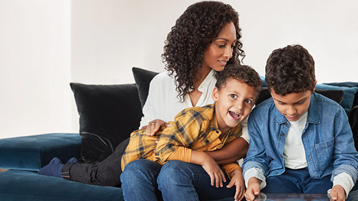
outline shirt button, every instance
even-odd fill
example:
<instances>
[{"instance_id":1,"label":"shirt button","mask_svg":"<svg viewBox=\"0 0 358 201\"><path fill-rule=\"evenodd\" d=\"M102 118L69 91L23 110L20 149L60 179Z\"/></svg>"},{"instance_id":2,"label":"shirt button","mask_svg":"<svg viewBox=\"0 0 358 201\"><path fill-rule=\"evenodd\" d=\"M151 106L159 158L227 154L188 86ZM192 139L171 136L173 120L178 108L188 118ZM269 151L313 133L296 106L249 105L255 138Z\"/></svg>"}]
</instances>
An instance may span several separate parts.
<instances>
[{"instance_id":1,"label":"shirt button","mask_svg":"<svg viewBox=\"0 0 358 201\"><path fill-rule=\"evenodd\" d=\"M283 136L285 136L285 133L280 134Z\"/></svg>"},{"instance_id":2,"label":"shirt button","mask_svg":"<svg viewBox=\"0 0 358 201\"><path fill-rule=\"evenodd\" d=\"M275 174L278 174L278 172L275 172Z\"/></svg>"},{"instance_id":3,"label":"shirt button","mask_svg":"<svg viewBox=\"0 0 358 201\"><path fill-rule=\"evenodd\" d=\"M280 154L280 158L283 158L282 154L281 156Z\"/></svg>"}]
</instances>

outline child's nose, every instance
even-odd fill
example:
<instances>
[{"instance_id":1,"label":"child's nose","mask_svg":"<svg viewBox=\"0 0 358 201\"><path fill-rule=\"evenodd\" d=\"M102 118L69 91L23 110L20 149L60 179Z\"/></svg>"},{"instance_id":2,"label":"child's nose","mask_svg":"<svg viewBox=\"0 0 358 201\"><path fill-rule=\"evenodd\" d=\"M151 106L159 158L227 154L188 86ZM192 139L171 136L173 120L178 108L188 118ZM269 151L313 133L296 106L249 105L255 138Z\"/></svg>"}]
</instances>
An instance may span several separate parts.
<instances>
[{"instance_id":1,"label":"child's nose","mask_svg":"<svg viewBox=\"0 0 358 201\"><path fill-rule=\"evenodd\" d=\"M240 101L238 101L235 106L236 107L240 110L243 110L244 103Z\"/></svg>"},{"instance_id":2,"label":"child's nose","mask_svg":"<svg viewBox=\"0 0 358 201\"><path fill-rule=\"evenodd\" d=\"M287 114L292 116L292 115L296 114L296 108L293 106L288 106L287 113Z\"/></svg>"}]
</instances>

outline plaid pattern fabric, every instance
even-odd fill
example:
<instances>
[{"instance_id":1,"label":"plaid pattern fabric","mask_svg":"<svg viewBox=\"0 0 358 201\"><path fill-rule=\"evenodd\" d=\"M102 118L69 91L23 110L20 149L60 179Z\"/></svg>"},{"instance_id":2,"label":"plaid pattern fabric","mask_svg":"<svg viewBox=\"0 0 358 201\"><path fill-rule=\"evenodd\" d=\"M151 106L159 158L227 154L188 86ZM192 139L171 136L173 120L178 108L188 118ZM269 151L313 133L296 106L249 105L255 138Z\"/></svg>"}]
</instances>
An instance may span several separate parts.
<instances>
[{"instance_id":1,"label":"plaid pattern fabric","mask_svg":"<svg viewBox=\"0 0 358 201\"><path fill-rule=\"evenodd\" d=\"M155 136L146 136L144 130L139 130L132 132L129 144L125 152L122 157L121 166L123 171L126 164L140 158L151 160L163 164L167 161L168 157L176 151L179 147L183 147L186 149L201 151L213 151L221 148L226 144L241 136L241 128L240 124L230 130L220 139L221 132L218 128L218 124L215 115L214 104L210 104L202 107L194 107L185 109L176 115L174 123L170 121L171 125L162 131L158 132ZM234 170L235 169L242 169L236 164ZM182 160L189 163L191 161Z\"/></svg>"}]
</instances>

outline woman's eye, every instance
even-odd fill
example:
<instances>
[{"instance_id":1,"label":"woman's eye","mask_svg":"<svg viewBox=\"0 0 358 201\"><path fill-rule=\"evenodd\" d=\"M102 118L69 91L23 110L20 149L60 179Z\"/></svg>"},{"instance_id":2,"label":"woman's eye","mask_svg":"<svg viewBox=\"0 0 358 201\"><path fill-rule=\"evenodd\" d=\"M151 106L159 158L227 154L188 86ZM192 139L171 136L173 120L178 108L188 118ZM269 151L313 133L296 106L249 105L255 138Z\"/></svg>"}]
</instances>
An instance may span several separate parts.
<instances>
[{"instance_id":1,"label":"woman's eye","mask_svg":"<svg viewBox=\"0 0 358 201\"><path fill-rule=\"evenodd\" d=\"M232 99L233 98L237 98L237 95L233 94L231 94Z\"/></svg>"},{"instance_id":2,"label":"woman's eye","mask_svg":"<svg viewBox=\"0 0 358 201\"><path fill-rule=\"evenodd\" d=\"M226 44L218 44L216 45L220 48L225 48Z\"/></svg>"}]
</instances>

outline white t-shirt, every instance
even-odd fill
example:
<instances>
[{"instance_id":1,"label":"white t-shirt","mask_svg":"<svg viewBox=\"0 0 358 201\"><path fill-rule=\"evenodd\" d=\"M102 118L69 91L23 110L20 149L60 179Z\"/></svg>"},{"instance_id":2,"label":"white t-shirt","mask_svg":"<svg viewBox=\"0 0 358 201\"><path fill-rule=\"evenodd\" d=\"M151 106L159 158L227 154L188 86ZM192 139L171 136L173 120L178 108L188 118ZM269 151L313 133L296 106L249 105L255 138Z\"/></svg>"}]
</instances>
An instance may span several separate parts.
<instances>
[{"instance_id":1,"label":"white t-shirt","mask_svg":"<svg viewBox=\"0 0 358 201\"><path fill-rule=\"evenodd\" d=\"M151 121L155 119L160 119L166 122L173 121L175 117L178 113L184 109L189 107L193 107L188 93L182 103L177 96L178 94L176 90L176 80L174 79L175 73L171 76L168 75L168 72L162 72L154 77L151 82L150 85L147 99L144 106L142 110L144 115L141 120L140 124L140 128L147 125ZM215 72L216 71L212 70L210 72L198 88L198 89L202 94L198 101L196 106L203 106L214 103L211 96L216 83ZM241 123L243 131L242 136L249 143L249 137L247 129L247 119Z\"/></svg>"},{"instance_id":2,"label":"white t-shirt","mask_svg":"<svg viewBox=\"0 0 358 201\"><path fill-rule=\"evenodd\" d=\"M290 125L288 133L285 142L284 151L283 151L285 167L292 169L299 169L307 167L307 163L305 153L305 151L302 140L302 136L303 130L306 124L308 111L307 113L307 110L298 120L293 122L289 121Z\"/></svg>"}]
</instances>

